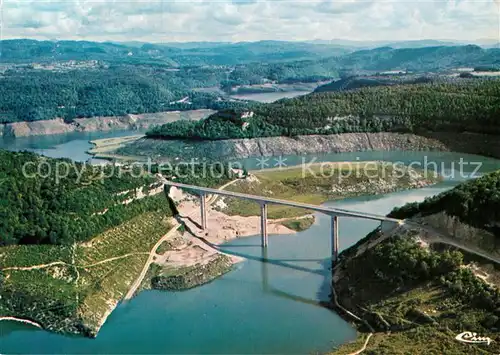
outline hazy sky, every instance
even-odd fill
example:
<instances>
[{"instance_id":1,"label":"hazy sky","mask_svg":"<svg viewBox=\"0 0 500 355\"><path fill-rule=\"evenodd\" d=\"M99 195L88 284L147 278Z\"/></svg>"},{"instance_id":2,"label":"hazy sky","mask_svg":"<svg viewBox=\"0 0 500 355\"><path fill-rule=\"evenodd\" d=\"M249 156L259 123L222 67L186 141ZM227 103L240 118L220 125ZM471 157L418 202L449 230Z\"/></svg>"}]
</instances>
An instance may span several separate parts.
<instances>
[{"instance_id":1,"label":"hazy sky","mask_svg":"<svg viewBox=\"0 0 500 355\"><path fill-rule=\"evenodd\" d=\"M0 0L2 11L2 38L75 39L128 41L133 40L159 42L178 41L249 41L267 39L290 40L330 39L373 40L444 39L469 40L482 38L499 39L500 0L416 0L412 1L404 0L391 1L379 0L306 0L302 1L272 0L81 0L51 1L47 0Z\"/></svg>"}]
</instances>

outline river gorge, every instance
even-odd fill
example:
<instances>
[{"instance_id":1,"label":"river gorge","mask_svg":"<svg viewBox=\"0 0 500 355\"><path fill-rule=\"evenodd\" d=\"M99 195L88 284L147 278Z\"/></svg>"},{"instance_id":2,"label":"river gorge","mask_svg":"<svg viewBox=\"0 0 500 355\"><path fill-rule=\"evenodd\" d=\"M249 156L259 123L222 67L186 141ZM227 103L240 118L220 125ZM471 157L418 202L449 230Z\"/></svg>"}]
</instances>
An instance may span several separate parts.
<instances>
[{"instance_id":1,"label":"river gorge","mask_svg":"<svg viewBox=\"0 0 500 355\"><path fill-rule=\"evenodd\" d=\"M268 252L262 252L259 236L238 239L223 246L224 252L245 258L233 271L204 286L181 292L144 291L130 301L121 304L109 318L96 339L58 335L13 322L0 322L0 352L5 353L177 353L277 353L300 354L330 351L336 346L356 339L356 330L335 313L320 304L329 301L331 272L329 268L330 240L329 232L330 224L329 217L319 214L313 226L306 231L289 235L271 236ZM384 214L408 202L418 201L446 190L469 177L476 166L466 164L463 175L457 169L459 160L481 163L479 174L499 169L500 161L461 153L441 152L374 152L318 154L317 161L337 161L376 160L429 163L434 162L445 178L443 182L421 189L368 197L360 197L325 203L330 206L380 214ZM110 137L114 134L80 134L55 137L31 138L26 140L4 141L2 147L17 150L26 148L55 157L66 157L81 161L90 158L85 152L90 146L89 139ZM376 223L345 218L340 221L340 249L348 248L376 227ZM303 156L286 156L288 165L301 163ZM240 160L249 169L257 168L255 158Z\"/></svg>"}]
</instances>

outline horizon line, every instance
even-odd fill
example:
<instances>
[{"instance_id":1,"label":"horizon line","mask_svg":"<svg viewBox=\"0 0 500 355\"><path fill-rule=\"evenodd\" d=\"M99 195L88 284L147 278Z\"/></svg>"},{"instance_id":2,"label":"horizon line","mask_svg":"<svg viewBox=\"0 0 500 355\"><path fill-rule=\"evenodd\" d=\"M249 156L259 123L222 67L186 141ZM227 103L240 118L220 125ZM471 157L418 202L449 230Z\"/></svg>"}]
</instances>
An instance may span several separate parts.
<instances>
[{"instance_id":1,"label":"horizon line","mask_svg":"<svg viewBox=\"0 0 500 355\"><path fill-rule=\"evenodd\" d=\"M402 40L400 39L392 39L372 40L336 38L330 39L322 39L320 38L300 40L288 39L290 40L276 39L265 39L242 41L220 40L199 40L177 41L167 41L135 40L117 40L109 39L105 40L91 39L66 39L48 38L18 37L14 37L10 38L4 38L0 39L0 42L6 41L23 40L57 42L67 41L70 42L84 42L107 43L131 43L135 42L139 43L162 44L174 43L177 44L204 43L236 44L241 43L277 42L294 43L327 42L331 42L340 41L357 43L361 44L378 43L396 43L433 41L447 43L445 42L461 45L469 44L482 45L486 44L489 45L500 44L500 39L488 38L479 38L474 40L460 39L437 39L433 38L413 39ZM320 43L324 45L329 43Z\"/></svg>"}]
</instances>

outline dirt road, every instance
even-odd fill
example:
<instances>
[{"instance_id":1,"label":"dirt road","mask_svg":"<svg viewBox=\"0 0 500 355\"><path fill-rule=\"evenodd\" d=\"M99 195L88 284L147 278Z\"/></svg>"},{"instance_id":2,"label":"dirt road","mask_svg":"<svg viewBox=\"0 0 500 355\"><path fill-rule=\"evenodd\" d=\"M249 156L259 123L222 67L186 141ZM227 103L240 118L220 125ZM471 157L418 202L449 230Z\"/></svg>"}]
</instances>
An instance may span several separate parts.
<instances>
[{"instance_id":1,"label":"dirt road","mask_svg":"<svg viewBox=\"0 0 500 355\"><path fill-rule=\"evenodd\" d=\"M175 221L170 231L161 238L153 247L150 252L147 260L141 272L138 277L131 286L129 290L122 300L126 300L124 301L131 299L137 291L148 271L156 255L156 251L163 242L173 237L180 225L178 221ZM207 207L211 205L217 199L217 195L210 195L206 200ZM222 190L239 180L233 180L217 189ZM196 207L192 210L188 212L187 217L190 217L194 214L199 211Z\"/></svg>"}]
</instances>

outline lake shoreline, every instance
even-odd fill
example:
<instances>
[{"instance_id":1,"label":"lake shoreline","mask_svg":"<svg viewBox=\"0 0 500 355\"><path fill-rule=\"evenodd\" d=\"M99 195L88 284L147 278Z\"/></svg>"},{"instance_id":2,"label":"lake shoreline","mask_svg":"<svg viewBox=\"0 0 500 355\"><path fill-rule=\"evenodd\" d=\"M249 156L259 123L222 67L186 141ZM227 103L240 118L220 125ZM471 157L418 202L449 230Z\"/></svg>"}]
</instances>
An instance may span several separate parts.
<instances>
[{"instance_id":1,"label":"lake shoreline","mask_svg":"<svg viewBox=\"0 0 500 355\"><path fill-rule=\"evenodd\" d=\"M304 135L293 137L265 137L257 138L199 141L166 140L147 138L142 138L125 145L109 154L119 156L129 156L138 157L143 160L153 156L160 161L171 161L175 158L194 159L201 157L215 161L227 161L252 157L307 156L318 154L378 151L423 151L458 152L496 158L500 158L500 142L495 136L473 133L425 132L419 134L409 133L377 132L379 133L347 133L327 135Z\"/></svg>"},{"instance_id":2,"label":"lake shoreline","mask_svg":"<svg viewBox=\"0 0 500 355\"><path fill-rule=\"evenodd\" d=\"M130 130L143 131L155 126L177 121L181 119L198 120L206 118L217 111L206 109L198 109L200 110L176 111L167 111L155 113L131 114L120 116L113 116L82 118L76 118L71 122L66 122L61 118L55 118L50 120L46 120L27 122L26 121L0 124L0 137L7 138L15 138L40 136L59 135L77 132L85 133L96 132L102 132L125 131Z\"/></svg>"}]
</instances>

